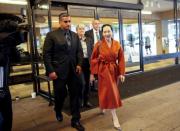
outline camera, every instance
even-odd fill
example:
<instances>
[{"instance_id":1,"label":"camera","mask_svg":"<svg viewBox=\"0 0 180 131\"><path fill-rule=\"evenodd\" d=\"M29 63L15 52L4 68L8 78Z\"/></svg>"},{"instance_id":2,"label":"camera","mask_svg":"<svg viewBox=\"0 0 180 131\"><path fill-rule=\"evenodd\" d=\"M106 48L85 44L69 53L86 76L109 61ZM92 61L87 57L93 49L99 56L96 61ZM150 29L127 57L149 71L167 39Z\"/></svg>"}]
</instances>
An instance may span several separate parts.
<instances>
[{"instance_id":1,"label":"camera","mask_svg":"<svg viewBox=\"0 0 180 131\"><path fill-rule=\"evenodd\" d=\"M27 41L27 36L29 28L29 27L26 23L25 24L23 19L15 15L11 14L6 14L0 13L0 60L0 106L0 130L9 131L11 130L12 126L12 110L11 93L10 95L8 80L10 72L10 64L19 60L20 58L20 56L16 47L18 45Z\"/></svg>"},{"instance_id":2,"label":"camera","mask_svg":"<svg viewBox=\"0 0 180 131\"><path fill-rule=\"evenodd\" d=\"M1 67L4 63L5 65L7 61L6 57L8 56L9 57L11 62L19 61L17 60L21 58L18 58L18 52L16 46L27 41L27 36L29 29L29 25L25 23L23 23L24 21L23 19L15 15L11 14L2 14L4 13L0 14L0 49L0 65Z\"/></svg>"}]
</instances>

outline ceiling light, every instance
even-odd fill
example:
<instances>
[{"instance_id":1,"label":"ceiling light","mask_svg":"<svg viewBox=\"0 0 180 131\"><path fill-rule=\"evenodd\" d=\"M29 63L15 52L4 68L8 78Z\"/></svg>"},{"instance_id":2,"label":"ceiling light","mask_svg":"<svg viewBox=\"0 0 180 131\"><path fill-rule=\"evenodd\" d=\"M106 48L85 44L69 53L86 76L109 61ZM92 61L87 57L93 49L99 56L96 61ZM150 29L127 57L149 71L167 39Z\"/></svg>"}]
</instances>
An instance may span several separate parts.
<instances>
[{"instance_id":1,"label":"ceiling light","mask_svg":"<svg viewBox=\"0 0 180 131\"><path fill-rule=\"evenodd\" d=\"M25 0L0 0L0 3L6 4L10 4L23 5L27 5L27 1Z\"/></svg>"},{"instance_id":2,"label":"ceiling light","mask_svg":"<svg viewBox=\"0 0 180 131\"><path fill-rule=\"evenodd\" d=\"M49 6L47 5L38 5L39 8L44 9L49 9Z\"/></svg>"},{"instance_id":3,"label":"ceiling light","mask_svg":"<svg viewBox=\"0 0 180 131\"><path fill-rule=\"evenodd\" d=\"M141 10L143 11L141 12L142 14L151 15L153 13L150 11Z\"/></svg>"}]
</instances>

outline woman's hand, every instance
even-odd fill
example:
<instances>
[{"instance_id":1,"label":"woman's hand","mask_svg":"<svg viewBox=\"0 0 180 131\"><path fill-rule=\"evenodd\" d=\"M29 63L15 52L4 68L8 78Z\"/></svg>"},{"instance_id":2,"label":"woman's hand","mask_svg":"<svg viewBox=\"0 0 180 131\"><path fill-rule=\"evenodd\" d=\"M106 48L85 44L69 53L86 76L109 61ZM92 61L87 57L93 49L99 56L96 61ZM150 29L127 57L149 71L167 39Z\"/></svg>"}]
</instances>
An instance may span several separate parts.
<instances>
[{"instance_id":1,"label":"woman's hand","mask_svg":"<svg viewBox=\"0 0 180 131\"><path fill-rule=\"evenodd\" d=\"M123 84L124 80L125 82L125 76L124 75L120 75L119 78Z\"/></svg>"}]
</instances>

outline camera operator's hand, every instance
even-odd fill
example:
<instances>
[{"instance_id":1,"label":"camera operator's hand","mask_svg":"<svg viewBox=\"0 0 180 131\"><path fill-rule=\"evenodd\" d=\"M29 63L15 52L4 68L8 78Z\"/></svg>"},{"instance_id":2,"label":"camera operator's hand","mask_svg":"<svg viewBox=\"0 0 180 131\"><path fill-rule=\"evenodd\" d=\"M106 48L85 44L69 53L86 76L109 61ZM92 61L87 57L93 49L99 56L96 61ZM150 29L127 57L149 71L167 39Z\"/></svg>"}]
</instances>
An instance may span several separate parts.
<instances>
[{"instance_id":1,"label":"camera operator's hand","mask_svg":"<svg viewBox=\"0 0 180 131\"><path fill-rule=\"evenodd\" d=\"M82 71L81 66L76 66L76 73L80 74L81 72Z\"/></svg>"},{"instance_id":2,"label":"camera operator's hand","mask_svg":"<svg viewBox=\"0 0 180 131\"><path fill-rule=\"evenodd\" d=\"M52 80L58 79L56 78L58 77L56 73L56 72L53 72L49 74L49 78Z\"/></svg>"}]
</instances>

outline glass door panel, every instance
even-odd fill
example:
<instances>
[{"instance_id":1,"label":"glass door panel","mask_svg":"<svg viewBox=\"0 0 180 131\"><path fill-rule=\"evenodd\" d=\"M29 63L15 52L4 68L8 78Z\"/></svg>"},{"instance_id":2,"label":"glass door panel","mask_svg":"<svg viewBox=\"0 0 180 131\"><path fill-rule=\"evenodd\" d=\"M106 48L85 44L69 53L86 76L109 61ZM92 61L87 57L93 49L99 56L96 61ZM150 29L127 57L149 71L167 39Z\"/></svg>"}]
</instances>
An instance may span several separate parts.
<instances>
[{"instance_id":1,"label":"glass door panel","mask_svg":"<svg viewBox=\"0 0 180 131\"><path fill-rule=\"evenodd\" d=\"M44 3L38 4L38 5L36 9L34 11L34 17L35 31L35 35L36 39L35 44L36 50L36 54L39 70L39 74L45 74L45 69L43 63L42 55L42 51L44 43L45 38L47 33L48 32L50 31L48 21L48 7L49 9L48 2L46 1L42 2Z\"/></svg>"},{"instance_id":2,"label":"glass door panel","mask_svg":"<svg viewBox=\"0 0 180 131\"><path fill-rule=\"evenodd\" d=\"M178 6L177 11L177 30L178 36L177 43L176 48L177 46L177 51L180 52L180 2L177 2L177 8Z\"/></svg>"},{"instance_id":3,"label":"glass door panel","mask_svg":"<svg viewBox=\"0 0 180 131\"><path fill-rule=\"evenodd\" d=\"M36 8L32 11L34 11L34 29L35 43L34 41L35 49L35 53L36 59L35 59L37 75L45 75L45 69L43 59L43 50L44 42L46 35L50 30L48 13L49 11L49 7L48 0L44 0L39 3L37 3ZM47 83L42 81L38 80L38 92L48 92Z\"/></svg>"},{"instance_id":4,"label":"glass door panel","mask_svg":"<svg viewBox=\"0 0 180 131\"><path fill-rule=\"evenodd\" d=\"M76 6L68 5L68 12L71 16L71 22L72 20L71 29L72 31L76 32L76 26L79 24L83 24L85 25L85 29L86 31L91 29L92 27L92 21L94 20L95 8L96 7L90 7L80 6Z\"/></svg>"},{"instance_id":5,"label":"glass door panel","mask_svg":"<svg viewBox=\"0 0 180 131\"><path fill-rule=\"evenodd\" d=\"M126 71L128 72L138 70L140 70L140 48L139 32L138 15L139 12L138 11L122 10L121 13L122 19L123 37L124 50L126 65Z\"/></svg>"}]
</instances>

